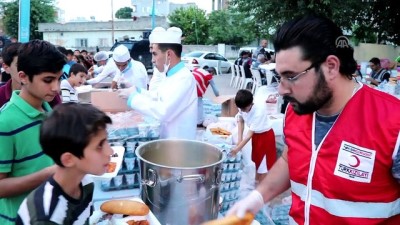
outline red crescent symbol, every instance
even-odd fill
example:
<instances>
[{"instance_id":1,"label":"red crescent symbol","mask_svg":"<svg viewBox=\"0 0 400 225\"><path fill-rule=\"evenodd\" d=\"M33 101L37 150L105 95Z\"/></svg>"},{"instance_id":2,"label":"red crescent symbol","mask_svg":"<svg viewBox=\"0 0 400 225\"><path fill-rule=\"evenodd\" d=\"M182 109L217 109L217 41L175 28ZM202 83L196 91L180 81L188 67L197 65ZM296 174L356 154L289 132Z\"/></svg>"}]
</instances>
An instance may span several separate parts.
<instances>
[{"instance_id":1,"label":"red crescent symbol","mask_svg":"<svg viewBox=\"0 0 400 225\"><path fill-rule=\"evenodd\" d=\"M353 157L356 159L356 162L357 160L356 164L352 165L350 163L348 164L352 167L356 167L355 168L359 166L360 164L360 160L357 156L353 155L350 156Z\"/></svg>"}]
</instances>

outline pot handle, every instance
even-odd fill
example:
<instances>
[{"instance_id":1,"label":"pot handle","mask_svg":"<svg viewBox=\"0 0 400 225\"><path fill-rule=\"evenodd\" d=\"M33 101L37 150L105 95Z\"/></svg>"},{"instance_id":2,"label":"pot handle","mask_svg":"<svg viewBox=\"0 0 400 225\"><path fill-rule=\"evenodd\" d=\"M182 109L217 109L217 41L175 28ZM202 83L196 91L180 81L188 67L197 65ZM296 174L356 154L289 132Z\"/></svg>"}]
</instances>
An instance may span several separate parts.
<instances>
[{"instance_id":1,"label":"pot handle","mask_svg":"<svg viewBox=\"0 0 400 225\"><path fill-rule=\"evenodd\" d=\"M142 179L142 184L144 184L150 187L155 187L157 183L158 177L157 173L156 171L152 169L148 169L147 173L148 177L148 179Z\"/></svg>"},{"instance_id":2,"label":"pot handle","mask_svg":"<svg viewBox=\"0 0 400 225\"><path fill-rule=\"evenodd\" d=\"M204 175L200 174L196 174L192 175L188 175L182 176L182 175L176 178L177 182L182 183L180 182L186 181L190 181L195 180L199 183L203 183L205 179Z\"/></svg>"},{"instance_id":3,"label":"pot handle","mask_svg":"<svg viewBox=\"0 0 400 225\"><path fill-rule=\"evenodd\" d=\"M218 186L222 183L224 182L221 182L221 178L223 171L223 169L221 168L217 170L216 173L216 177L215 184Z\"/></svg>"}]
</instances>

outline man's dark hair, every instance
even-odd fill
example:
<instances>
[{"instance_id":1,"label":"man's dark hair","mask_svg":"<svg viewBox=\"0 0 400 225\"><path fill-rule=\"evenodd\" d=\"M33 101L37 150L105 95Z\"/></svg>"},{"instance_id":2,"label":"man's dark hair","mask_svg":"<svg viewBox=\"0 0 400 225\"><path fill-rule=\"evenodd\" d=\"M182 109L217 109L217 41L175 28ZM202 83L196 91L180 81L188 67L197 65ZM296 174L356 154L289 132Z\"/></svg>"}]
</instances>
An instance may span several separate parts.
<instances>
[{"instance_id":1,"label":"man's dark hair","mask_svg":"<svg viewBox=\"0 0 400 225\"><path fill-rule=\"evenodd\" d=\"M51 157L57 165L63 167L61 160L61 155L68 152L79 158L84 158L84 150L90 142L93 136L94 136L101 130L106 129L107 124L111 124L112 122L110 117L103 112L92 105L75 103L65 103L56 106L49 116L43 122L40 129L40 143L44 153Z\"/></svg>"},{"instance_id":2,"label":"man's dark hair","mask_svg":"<svg viewBox=\"0 0 400 225\"><path fill-rule=\"evenodd\" d=\"M3 64L4 62L7 66L11 66L11 64L15 56L16 57L18 54L18 49L21 44L22 43L17 42L15 43L11 43L5 46L2 51L2 54Z\"/></svg>"},{"instance_id":3,"label":"man's dark hair","mask_svg":"<svg viewBox=\"0 0 400 225\"><path fill-rule=\"evenodd\" d=\"M32 81L34 76L38 75L45 72L56 73L61 72L63 67L66 63L66 58L55 46L50 43L46 41L40 40L33 40L26 43L21 44L18 50L18 62L17 67L18 71L22 71L28 76L30 81Z\"/></svg>"},{"instance_id":4,"label":"man's dark hair","mask_svg":"<svg viewBox=\"0 0 400 225\"><path fill-rule=\"evenodd\" d=\"M158 43L158 45L159 49L163 52L167 51L168 49L172 50L175 54L176 56L180 58L181 57L182 49L182 45L180 44L172 44L162 43Z\"/></svg>"},{"instance_id":5,"label":"man's dark hair","mask_svg":"<svg viewBox=\"0 0 400 225\"><path fill-rule=\"evenodd\" d=\"M78 63L74 63L76 64L73 64L70 68L68 77L72 76L70 75L72 74L76 75L77 74L80 72L82 72L86 74L88 73L87 69L82 65Z\"/></svg>"},{"instance_id":6,"label":"man's dark hair","mask_svg":"<svg viewBox=\"0 0 400 225\"><path fill-rule=\"evenodd\" d=\"M375 57L372 58L368 61L372 63L375 65L379 65L380 67L380 59Z\"/></svg>"},{"instance_id":7,"label":"man's dark hair","mask_svg":"<svg viewBox=\"0 0 400 225\"><path fill-rule=\"evenodd\" d=\"M84 49L80 51L81 53L86 52L84 53L88 53L87 50Z\"/></svg>"},{"instance_id":8,"label":"man's dark hair","mask_svg":"<svg viewBox=\"0 0 400 225\"><path fill-rule=\"evenodd\" d=\"M318 70L320 65L330 55L334 55L338 57L340 61L340 72L350 79L352 79L352 75L356 69L357 65L353 56L354 50L349 44L347 38L343 36L342 30L339 27L326 17L315 15L308 15L303 17L295 19L284 24L278 30L275 35L273 43L274 43L274 48L276 53L282 50L285 50L297 46L301 48L302 52L302 59L311 61L315 66Z\"/></svg>"},{"instance_id":9,"label":"man's dark hair","mask_svg":"<svg viewBox=\"0 0 400 225\"><path fill-rule=\"evenodd\" d=\"M242 89L238 91L235 97L235 103L238 108L243 109L247 107L253 103L253 95L250 91L245 89Z\"/></svg>"}]
</instances>

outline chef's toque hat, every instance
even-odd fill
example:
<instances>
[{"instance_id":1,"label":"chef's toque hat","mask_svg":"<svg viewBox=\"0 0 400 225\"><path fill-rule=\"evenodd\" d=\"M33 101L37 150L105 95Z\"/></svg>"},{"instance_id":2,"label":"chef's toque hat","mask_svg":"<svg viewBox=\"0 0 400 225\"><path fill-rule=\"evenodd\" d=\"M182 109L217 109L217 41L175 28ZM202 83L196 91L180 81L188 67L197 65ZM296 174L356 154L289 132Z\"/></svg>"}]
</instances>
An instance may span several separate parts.
<instances>
[{"instance_id":1,"label":"chef's toque hat","mask_svg":"<svg viewBox=\"0 0 400 225\"><path fill-rule=\"evenodd\" d=\"M103 61L108 59L109 57L106 51L99 51L101 52L97 52L94 56L94 60L98 62L99 61Z\"/></svg>"},{"instance_id":2,"label":"chef's toque hat","mask_svg":"<svg viewBox=\"0 0 400 225\"><path fill-rule=\"evenodd\" d=\"M180 28L176 27L171 27L166 30L164 28L160 27L156 27L151 33L149 37L150 44L151 43L157 43L176 44L181 44L181 41L182 31Z\"/></svg>"},{"instance_id":3,"label":"chef's toque hat","mask_svg":"<svg viewBox=\"0 0 400 225\"><path fill-rule=\"evenodd\" d=\"M129 60L131 58L130 55L129 51L127 47L121 44L122 45L120 45L114 49L113 53L113 57L114 61L119 62L125 62Z\"/></svg>"}]
</instances>

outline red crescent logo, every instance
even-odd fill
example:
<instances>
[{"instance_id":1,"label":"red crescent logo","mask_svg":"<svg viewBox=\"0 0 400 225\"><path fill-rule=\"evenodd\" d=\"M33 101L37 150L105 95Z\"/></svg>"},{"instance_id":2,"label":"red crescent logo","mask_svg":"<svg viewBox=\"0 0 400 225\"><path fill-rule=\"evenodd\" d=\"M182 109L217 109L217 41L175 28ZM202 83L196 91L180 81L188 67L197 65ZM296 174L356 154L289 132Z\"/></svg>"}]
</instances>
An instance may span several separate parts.
<instances>
[{"instance_id":1,"label":"red crescent logo","mask_svg":"<svg viewBox=\"0 0 400 225\"><path fill-rule=\"evenodd\" d=\"M353 165L349 163L350 166L355 168L359 166L360 164L360 160L357 156L353 155L350 156L355 158L357 162Z\"/></svg>"}]
</instances>

